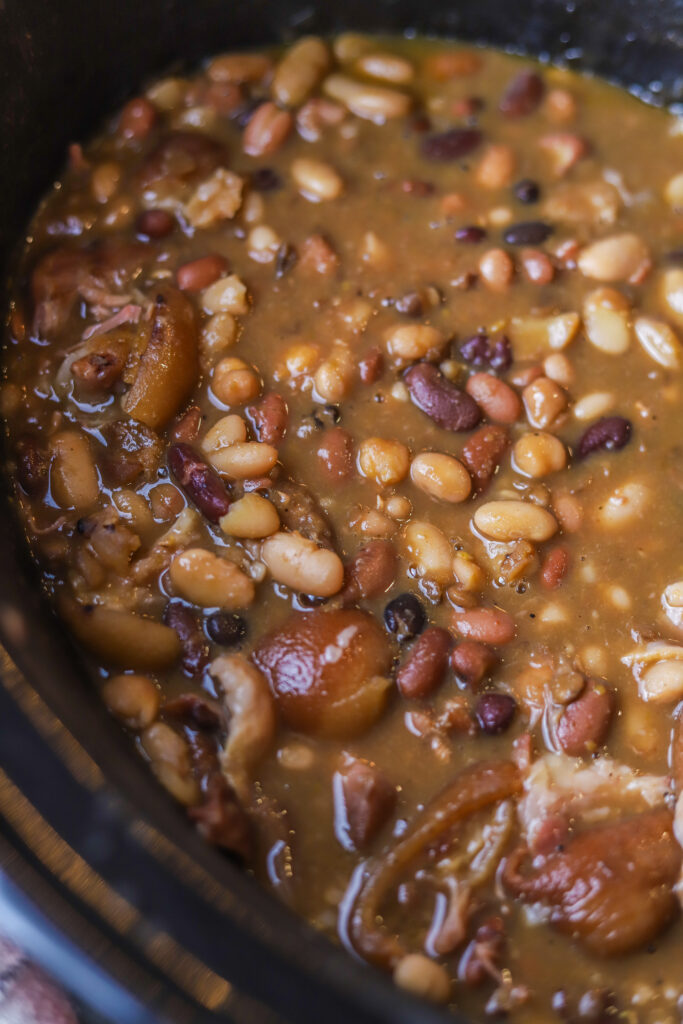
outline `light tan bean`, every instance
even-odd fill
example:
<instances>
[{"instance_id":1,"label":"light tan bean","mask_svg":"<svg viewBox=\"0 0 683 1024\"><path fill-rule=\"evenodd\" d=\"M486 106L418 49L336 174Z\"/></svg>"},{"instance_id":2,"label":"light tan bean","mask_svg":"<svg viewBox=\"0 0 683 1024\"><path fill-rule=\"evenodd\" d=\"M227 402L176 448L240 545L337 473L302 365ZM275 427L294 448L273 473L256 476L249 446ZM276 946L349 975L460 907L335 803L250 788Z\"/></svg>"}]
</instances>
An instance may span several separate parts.
<instances>
[{"instance_id":1,"label":"light tan bean","mask_svg":"<svg viewBox=\"0 0 683 1024\"><path fill-rule=\"evenodd\" d=\"M190 548L175 555L170 565L169 574L174 589L181 597L202 608L217 607L231 610L248 606L253 602L255 593L253 581L234 564L210 551L199 548Z\"/></svg>"},{"instance_id":2,"label":"light tan bean","mask_svg":"<svg viewBox=\"0 0 683 1024\"><path fill-rule=\"evenodd\" d=\"M453 559L453 573L456 584L466 591L477 591L482 590L486 583L486 576L480 565L466 552L461 551L456 553Z\"/></svg>"},{"instance_id":3,"label":"light tan bean","mask_svg":"<svg viewBox=\"0 0 683 1024\"><path fill-rule=\"evenodd\" d=\"M322 161L308 158L297 158L292 162L291 173L294 181L302 195L310 201L315 202L329 201L338 198L344 190L344 184L342 178L332 166Z\"/></svg>"},{"instance_id":4,"label":"light tan bean","mask_svg":"<svg viewBox=\"0 0 683 1024\"><path fill-rule=\"evenodd\" d=\"M596 517L601 525L611 528L620 528L632 525L644 514L650 502L651 495L649 489L643 484L637 481L631 481L616 488L607 500L598 507Z\"/></svg>"},{"instance_id":5,"label":"light tan bean","mask_svg":"<svg viewBox=\"0 0 683 1024\"><path fill-rule=\"evenodd\" d=\"M264 225L258 225L250 231L246 241L250 258L259 263L269 263L274 261L282 244L282 240L271 227Z\"/></svg>"},{"instance_id":6,"label":"light tan bean","mask_svg":"<svg viewBox=\"0 0 683 1024\"><path fill-rule=\"evenodd\" d=\"M534 479L538 479L565 468L567 461L567 454L563 443L553 435L541 431L526 434L517 440L513 448L513 465L519 472Z\"/></svg>"},{"instance_id":7,"label":"light tan bean","mask_svg":"<svg viewBox=\"0 0 683 1024\"><path fill-rule=\"evenodd\" d=\"M260 82L268 75L272 67L272 63L269 57L262 54L236 53L234 54L222 54L212 59L207 68L207 75L213 82L229 82L239 84L247 82Z\"/></svg>"},{"instance_id":8,"label":"light tan bean","mask_svg":"<svg viewBox=\"0 0 683 1024\"><path fill-rule=\"evenodd\" d=\"M180 642L174 630L158 622L121 609L98 605L81 606L74 601L62 600L60 604L60 611L80 642L90 651L103 661L144 671L155 671L167 668L176 661L180 653Z\"/></svg>"},{"instance_id":9,"label":"light tan bean","mask_svg":"<svg viewBox=\"0 0 683 1024\"><path fill-rule=\"evenodd\" d=\"M667 201L676 211L683 211L683 171L671 177L665 187L664 194Z\"/></svg>"},{"instance_id":10,"label":"light tan bean","mask_svg":"<svg viewBox=\"0 0 683 1024\"><path fill-rule=\"evenodd\" d=\"M78 429L66 429L54 435L50 442L52 461L50 478L52 494L60 508L72 508L80 511L91 507L97 502L99 495L99 481L90 442L87 436Z\"/></svg>"},{"instance_id":11,"label":"light tan bean","mask_svg":"<svg viewBox=\"0 0 683 1024\"><path fill-rule=\"evenodd\" d=\"M235 537L260 539L275 533L279 529L280 523L279 516L273 504L264 497L254 492L250 492L231 505L229 511L220 520L220 526L224 533Z\"/></svg>"},{"instance_id":12,"label":"light tan bean","mask_svg":"<svg viewBox=\"0 0 683 1024\"><path fill-rule=\"evenodd\" d=\"M567 396L557 383L545 377L541 377L529 383L523 392L523 400L528 421L532 427L543 429L552 424L567 407Z\"/></svg>"},{"instance_id":13,"label":"light tan bean","mask_svg":"<svg viewBox=\"0 0 683 1024\"><path fill-rule=\"evenodd\" d=\"M373 480L381 486L393 485L400 482L407 476L410 466L410 453L406 446L396 440L386 439L378 437L370 437L363 441L359 447L358 460L359 469L363 476Z\"/></svg>"},{"instance_id":14,"label":"light tan bean","mask_svg":"<svg viewBox=\"0 0 683 1024\"><path fill-rule=\"evenodd\" d=\"M247 435L246 423L241 417L235 414L231 414L220 418L206 434L201 442L201 448L203 452L210 456L235 443L246 441Z\"/></svg>"},{"instance_id":15,"label":"light tan bean","mask_svg":"<svg viewBox=\"0 0 683 1024\"><path fill-rule=\"evenodd\" d=\"M419 575L433 580L442 585L447 585L453 578L453 552L450 544L444 533L429 521L413 520L405 528L402 535L402 540L406 555L415 565Z\"/></svg>"},{"instance_id":16,"label":"light tan bean","mask_svg":"<svg viewBox=\"0 0 683 1024\"><path fill-rule=\"evenodd\" d=\"M344 579L344 568L340 558L331 550L318 547L315 542L295 532L291 533L278 532L264 541L261 546L261 557L274 579L295 591L316 596L327 597L334 595L341 589Z\"/></svg>"},{"instance_id":17,"label":"light tan bean","mask_svg":"<svg viewBox=\"0 0 683 1024\"><path fill-rule=\"evenodd\" d=\"M515 153L511 146L504 143L497 143L489 145L475 170L475 180L480 186L491 189L500 189L509 185L512 181L516 168L517 163Z\"/></svg>"},{"instance_id":18,"label":"light tan bean","mask_svg":"<svg viewBox=\"0 0 683 1024\"><path fill-rule=\"evenodd\" d=\"M199 787L192 773L189 747L185 739L164 722L156 722L142 732L141 739L142 748L150 759L152 769L163 786L181 803L188 806L196 803L199 798Z\"/></svg>"},{"instance_id":19,"label":"light tan bean","mask_svg":"<svg viewBox=\"0 0 683 1024\"><path fill-rule=\"evenodd\" d=\"M585 300L583 310L584 329L588 340L601 351L613 355L621 355L627 351L631 343L630 318L630 309L628 301L622 293L612 288L601 288L589 293Z\"/></svg>"},{"instance_id":20,"label":"light tan bean","mask_svg":"<svg viewBox=\"0 0 683 1024\"><path fill-rule=\"evenodd\" d=\"M446 340L444 334L436 328L427 325L409 324L390 329L386 336L385 342L387 353L400 366L425 358L430 358L438 354L443 350Z\"/></svg>"},{"instance_id":21,"label":"light tan bean","mask_svg":"<svg viewBox=\"0 0 683 1024\"><path fill-rule=\"evenodd\" d=\"M578 314L571 312L549 317L527 317L513 318L509 326L509 334L518 358L532 358L545 353L549 348L556 351L566 348L576 336L581 324Z\"/></svg>"},{"instance_id":22,"label":"light tan bean","mask_svg":"<svg viewBox=\"0 0 683 1024\"><path fill-rule=\"evenodd\" d=\"M500 500L488 502L478 508L473 517L477 529L486 536L499 541L528 540L534 542L545 542L557 532L558 525L554 516L546 509L528 502L513 500Z\"/></svg>"},{"instance_id":23,"label":"light tan bean","mask_svg":"<svg viewBox=\"0 0 683 1024\"><path fill-rule=\"evenodd\" d=\"M543 369L546 376L560 385L565 388L570 387L574 381L575 376L573 366L567 357L562 352L558 352L547 355L543 362Z\"/></svg>"},{"instance_id":24,"label":"light tan bean","mask_svg":"<svg viewBox=\"0 0 683 1024\"><path fill-rule=\"evenodd\" d=\"M333 44L334 55L340 63L348 63L355 60L364 53L371 50L374 42L372 38L356 32L345 32L335 37Z\"/></svg>"},{"instance_id":25,"label":"light tan bean","mask_svg":"<svg viewBox=\"0 0 683 1024\"><path fill-rule=\"evenodd\" d=\"M249 305L246 286L237 275L228 275L213 283L201 293L201 299L204 310L209 314L222 313L228 313L234 315L242 315L248 313Z\"/></svg>"},{"instance_id":26,"label":"light tan bean","mask_svg":"<svg viewBox=\"0 0 683 1024\"><path fill-rule=\"evenodd\" d=\"M99 165L93 170L91 180L91 190L96 201L103 204L107 202L113 197L117 190L121 177L121 169L120 165L112 161L108 161Z\"/></svg>"},{"instance_id":27,"label":"light tan bean","mask_svg":"<svg viewBox=\"0 0 683 1024\"><path fill-rule=\"evenodd\" d=\"M224 312L213 315L203 326L200 336L200 346L203 357L210 363L214 357L220 354L233 345L237 339L238 331L237 322L232 314Z\"/></svg>"},{"instance_id":28,"label":"light tan bean","mask_svg":"<svg viewBox=\"0 0 683 1024\"><path fill-rule=\"evenodd\" d=\"M323 402L336 404L349 394L353 383L355 368L349 347L342 343L335 344L329 357L322 362L314 374L314 384L316 393Z\"/></svg>"},{"instance_id":29,"label":"light tan bean","mask_svg":"<svg viewBox=\"0 0 683 1024\"><path fill-rule=\"evenodd\" d=\"M213 452L209 453L209 460L219 473L235 479L244 479L260 477L270 472L277 462L278 454L276 447L260 442L237 442Z\"/></svg>"},{"instance_id":30,"label":"light tan bean","mask_svg":"<svg viewBox=\"0 0 683 1024\"><path fill-rule=\"evenodd\" d=\"M460 503L469 497L472 487L470 476L464 465L455 458L446 454L435 452L423 452L413 458L410 468L411 479L418 488L433 497L449 503Z\"/></svg>"},{"instance_id":31,"label":"light tan bean","mask_svg":"<svg viewBox=\"0 0 683 1024\"><path fill-rule=\"evenodd\" d=\"M521 416L522 404L516 392L506 383L493 375L486 373L475 373L467 381L466 390L475 400L484 411L487 417L492 421L503 424L512 424Z\"/></svg>"},{"instance_id":32,"label":"light tan bean","mask_svg":"<svg viewBox=\"0 0 683 1024\"><path fill-rule=\"evenodd\" d=\"M298 40L286 53L276 69L271 88L274 98L282 105L296 107L303 103L317 86L328 69L330 62L330 55L327 45L318 37L310 36Z\"/></svg>"},{"instance_id":33,"label":"light tan bean","mask_svg":"<svg viewBox=\"0 0 683 1024\"><path fill-rule=\"evenodd\" d=\"M573 409L573 413L576 419L583 421L596 419L604 415L616 406L616 399L614 394L607 392L594 392L584 396L577 401Z\"/></svg>"},{"instance_id":34,"label":"light tan bean","mask_svg":"<svg viewBox=\"0 0 683 1024\"><path fill-rule=\"evenodd\" d=\"M679 326L683 326L683 268L672 267L668 269L662 274L660 284L661 295L668 314Z\"/></svg>"},{"instance_id":35,"label":"light tan bean","mask_svg":"<svg viewBox=\"0 0 683 1024\"><path fill-rule=\"evenodd\" d=\"M240 359L230 357L226 357L216 364L213 371L211 383L211 390L220 403L228 407L233 405L242 404L255 398L260 394L261 386L259 378L255 371Z\"/></svg>"},{"instance_id":36,"label":"light tan bean","mask_svg":"<svg viewBox=\"0 0 683 1024\"><path fill-rule=\"evenodd\" d=\"M680 340L672 329L666 322L650 317L637 317L634 323L635 334L642 347L653 360L668 369L679 369L683 358L683 349Z\"/></svg>"},{"instance_id":37,"label":"light tan bean","mask_svg":"<svg viewBox=\"0 0 683 1024\"><path fill-rule=\"evenodd\" d=\"M425 955L420 953L406 954L397 964L393 976L395 984L411 994L438 1004L447 1003L450 997L451 985L446 969Z\"/></svg>"},{"instance_id":38,"label":"light tan bean","mask_svg":"<svg viewBox=\"0 0 683 1024\"><path fill-rule=\"evenodd\" d=\"M129 489L123 489L112 492L112 502L122 518L132 526L136 533L141 534L148 533L154 526L153 516L149 504L141 494Z\"/></svg>"},{"instance_id":39,"label":"light tan bean","mask_svg":"<svg viewBox=\"0 0 683 1024\"><path fill-rule=\"evenodd\" d=\"M511 258L505 250L499 249L491 249L484 253L480 259L478 268L485 285L494 291L499 292L506 291L510 284L514 275L514 265Z\"/></svg>"},{"instance_id":40,"label":"light tan bean","mask_svg":"<svg viewBox=\"0 0 683 1024\"><path fill-rule=\"evenodd\" d=\"M381 124L387 120L405 116L410 110L412 103L410 96L397 90L360 82L344 75L334 74L324 80L323 89L326 94L344 105L352 113L359 117Z\"/></svg>"},{"instance_id":41,"label":"light tan bean","mask_svg":"<svg viewBox=\"0 0 683 1024\"><path fill-rule=\"evenodd\" d=\"M640 283L651 267L651 258L648 246L637 234L627 232L609 236L592 243L582 250L578 258L578 268L584 276L606 282L628 281L632 283Z\"/></svg>"},{"instance_id":42,"label":"light tan bean","mask_svg":"<svg viewBox=\"0 0 683 1024\"><path fill-rule=\"evenodd\" d=\"M378 79L398 85L411 83L415 74L413 65L407 59L388 53L372 52L359 57L355 66L360 73Z\"/></svg>"},{"instance_id":43,"label":"light tan bean","mask_svg":"<svg viewBox=\"0 0 683 1024\"><path fill-rule=\"evenodd\" d=\"M104 685L102 692L105 703L110 711L129 728L139 730L148 727L156 718L160 704L160 695L158 687L149 676L134 674L112 676Z\"/></svg>"}]
</instances>

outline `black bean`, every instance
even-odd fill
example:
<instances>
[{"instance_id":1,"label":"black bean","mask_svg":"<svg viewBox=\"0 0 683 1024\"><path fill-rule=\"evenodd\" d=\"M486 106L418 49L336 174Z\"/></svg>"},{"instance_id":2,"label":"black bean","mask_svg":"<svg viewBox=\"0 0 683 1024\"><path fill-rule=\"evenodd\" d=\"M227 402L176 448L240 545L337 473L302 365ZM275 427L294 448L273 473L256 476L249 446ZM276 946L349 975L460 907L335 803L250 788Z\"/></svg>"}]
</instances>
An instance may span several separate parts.
<instances>
[{"instance_id":1,"label":"black bean","mask_svg":"<svg viewBox=\"0 0 683 1024\"><path fill-rule=\"evenodd\" d=\"M499 104L499 111L507 117L518 117L525 116L533 112L539 105L544 93L544 82L538 73L530 70L523 70L516 75L507 86Z\"/></svg>"},{"instance_id":2,"label":"black bean","mask_svg":"<svg viewBox=\"0 0 683 1024\"><path fill-rule=\"evenodd\" d=\"M507 336L502 335L493 343L490 361L491 368L499 372L504 372L508 370L512 364L513 359L511 343Z\"/></svg>"},{"instance_id":3,"label":"black bean","mask_svg":"<svg viewBox=\"0 0 683 1024\"><path fill-rule=\"evenodd\" d=\"M247 634L247 625L245 621L240 615L223 611L217 611L208 615L205 621L205 630L209 638L215 643L225 647L233 646L244 640Z\"/></svg>"},{"instance_id":4,"label":"black bean","mask_svg":"<svg viewBox=\"0 0 683 1024\"><path fill-rule=\"evenodd\" d=\"M623 448L630 439L632 430L631 423L623 417L616 416L602 418L591 425L584 433L579 441L578 450L579 456L583 458L593 452L601 450L613 451Z\"/></svg>"},{"instance_id":5,"label":"black bean","mask_svg":"<svg viewBox=\"0 0 683 1024\"><path fill-rule=\"evenodd\" d=\"M454 236L456 241L468 243L478 243L485 239L487 234L485 229L475 225L471 225L457 229Z\"/></svg>"},{"instance_id":6,"label":"black bean","mask_svg":"<svg viewBox=\"0 0 683 1024\"><path fill-rule=\"evenodd\" d=\"M419 363L408 370L405 377L412 402L442 428L455 431L471 430L481 421L481 409L471 396L454 385L434 366L428 363Z\"/></svg>"},{"instance_id":7,"label":"black bean","mask_svg":"<svg viewBox=\"0 0 683 1024\"><path fill-rule=\"evenodd\" d=\"M462 358L467 362L477 367L487 367L490 365L491 349L490 339L485 333L480 332L467 339L458 346L458 350Z\"/></svg>"},{"instance_id":8,"label":"black bean","mask_svg":"<svg viewBox=\"0 0 683 1024\"><path fill-rule=\"evenodd\" d=\"M515 198L520 202L526 204L532 204L537 202L540 197L540 187L536 182L530 179L524 179L515 184L513 191Z\"/></svg>"},{"instance_id":9,"label":"black bean","mask_svg":"<svg viewBox=\"0 0 683 1024\"><path fill-rule=\"evenodd\" d=\"M223 482L214 469L205 462L188 444L180 443L169 446L168 459L170 468L182 489L207 519L215 523L229 510L231 500Z\"/></svg>"},{"instance_id":10,"label":"black bean","mask_svg":"<svg viewBox=\"0 0 683 1024\"><path fill-rule=\"evenodd\" d=\"M251 172L249 180L252 189L259 192L266 192L276 190L281 188L283 184L282 178L278 172L269 167L262 167Z\"/></svg>"},{"instance_id":11,"label":"black bean","mask_svg":"<svg viewBox=\"0 0 683 1024\"><path fill-rule=\"evenodd\" d=\"M551 225L541 221L530 221L517 223L506 229L503 236L506 243L512 245L536 245L545 241L554 230Z\"/></svg>"},{"instance_id":12,"label":"black bean","mask_svg":"<svg viewBox=\"0 0 683 1024\"><path fill-rule=\"evenodd\" d=\"M386 605L384 613L384 620L387 630L395 635L400 642L411 639L417 635L423 630L426 620L425 612L418 598L413 593L405 593L396 597Z\"/></svg>"},{"instance_id":13,"label":"black bean","mask_svg":"<svg viewBox=\"0 0 683 1024\"><path fill-rule=\"evenodd\" d=\"M424 303L421 295L417 292L409 292L397 299L394 304L395 309L400 313L407 316L416 317L421 316L424 311Z\"/></svg>"},{"instance_id":14,"label":"black bean","mask_svg":"<svg viewBox=\"0 0 683 1024\"><path fill-rule=\"evenodd\" d=\"M482 140L482 134L479 130L471 128L454 128L444 132L427 136L422 140L420 149L422 156L429 160L445 162L457 160L467 155L477 147Z\"/></svg>"},{"instance_id":15,"label":"black bean","mask_svg":"<svg viewBox=\"0 0 683 1024\"><path fill-rule=\"evenodd\" d=\"M502 733L510 726L516 711L517 705L515 700L511 695L500 693L485 693L479 699L476 706L475 713L478 723L482 731L489 735L496 735Z\"/></svg>"}]
</instances>

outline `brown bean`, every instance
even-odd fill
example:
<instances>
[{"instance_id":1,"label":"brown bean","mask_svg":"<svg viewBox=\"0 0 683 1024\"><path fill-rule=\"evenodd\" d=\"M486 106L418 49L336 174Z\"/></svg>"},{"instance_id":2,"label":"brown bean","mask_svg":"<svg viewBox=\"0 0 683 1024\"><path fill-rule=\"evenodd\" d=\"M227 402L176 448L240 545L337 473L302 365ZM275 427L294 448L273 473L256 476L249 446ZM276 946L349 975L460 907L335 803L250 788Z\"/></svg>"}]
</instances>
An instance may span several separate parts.
<instances>
[{"instance_id":1,"label":"brown bean","mask_svg":"<svg viewBox=\"0 0 683 1024\"><path fill-rule=\"evenodd\" d=\"M222 481L218 475L188 444L173 444L168 451L169 465L180 486L199 509L211 522L217 523L228 511L231 503L230 498Z\"/></svg>"},{"instance_id":2,"label":"brown bean","mask_svg":"<svg viewBox=\"0 0 683 1024\"><path fill-rule=\"evenodd\" d=\"M496 663L496 656L492 650L484 644L473 640L462 640L451 653L451 665L457 677L470 687L475 687L485 678Z\"/></svg>"},{"instance_id":3,"label":"brown bean","mask_svg":"<svg viewBox=\"0 0 683 1024\"><path fill-rule=\"evenodd\" d=\"M332 427L325 431L316 451L320 467L329 479L334 482L338 482L349 479L354 474L354 445L350 434L341 427Z\"/></svg>"},{"instance_id":4,"label":"brown bean","mask_svg":"<svg viewBox=\"0 0 683 1024\"><path fill-rule=\"evenodd\" d=\"M124 107L119 118L118 131L125 139L130 140L141 141L149 135L157 120L157 113L155 108L145 97L138 97L129 101Z\"/></svg>"},{"instance_id":5,"label":"brown bean","mask_svg":"<svg viewBox=\"0 0 683 1024\"><path fill-rule=\"evenodd\" d=\"M585 689L577 699L565 707L557 727L557 740L563 751L570 756L581 756L595 753L604 740L608 730L614 710L613 694L601 683L594 680L589 680Z\"/></svg>"},{"instance_id":6,"label":"brown bean","mask_svg":"<svg viewBox=\"0 0 683 1024\"><path fill-rule=\"evenodd\" d=\"M540 577L541 583L545 588L550 590L558 588L561 584L569 568L569 553L566 547L559 545L550 550L545 557L542 563L540 571Z\"/></svg>"},{"instance_id":7,"label":"brown bean","mask_svg":"<svg viewBox=\"0 0 683 1024\"><path fill-rule=\"evenodd\" d=\"M375 598L386 592L395 580L398 562L395 548L389 540L375 539L364 545L356 554L346 568L345 577L345 585L341 596L348 601L355 601L362 598Z\"/></svg>"},{"instance_id":8,"label":"brown bean","mask_svg":"<svg viewBox=\"0 0 683 1024\"><path fill-rule=\"evenodd\" d=\"M520 416L522 409L522 405L519 397L509 385L491 374L485 373L475 373L468 379L466 387L467 393L471 395L483 410L487 417L495 422L506 424L514 423Z\"/></svg>"},{"instance_id":9,"label":"brown bean","mask_svg":"<svg viewBox=\"0 0 683 1024\"><path fill-rule=\"evenodd\" d=\"M395 806L397 795L396 789L374 764L355 758L339 770L336 777L340 782L339 790L335 785L335 831L343 843L346 838L355 849L363 849L377 833L389 818Z\"/></svg>"},{"instance_id":10,"label":"brown bean","mask_svg":"<svg viewBox=\"0 0 683 1024\"><path fill-rule=\"evenodd\" d=\"M486 425L475 431L465 444L461 454L462 460L470 471L478 492L483 492L494 475L503 456L510 442L504 426Z\"/></svg>"},{"instance_id":11,"label":"brown bean","mask_svg":"<svg viewBox=\"0 0 683 1024\"><path fill-rule=\"evenodd\" d=\"M290 133L294 123L292 115L288 111L280 110L272 101L267 101L259 106L251 118L244 132L243 141L244 152L253 157L258 157L276 152L284 142Z\"/></svg>"},{"instance_id":12,"label":"brown bean","mask_svg":"<svg viewBox=\"0 0 683 1024\"><path fill-rule=\"evenodd\" d=\"M198 292L212 284L228 272L228 264L224 257L217 254L210 254L185 264L178 268L176 275L177 286L183 291Z\"/></svg>"},{"instance_id":13,"label":"brown bean","mask_svg":"<svg viewBox=\"0 0 683 1024\"><path fill-rule=\"evenodd\" d=\"M453 642L450 633L441 627L430 626L417 639L410 650L406 659L397 672L396 680L399 691L405 698L414 699L427 697L440 685L447 670L449 653Z\"/></svg>"},{"instance_id":14,"label":"brown bean","mask_svg":"<svg viewBox=\"0 0 683 1024\"><path fill-rule=\"evenodd\" d=\"M514 639L516 629L514 618L508 613L501 609L494 606L486 607L482 606L461 612L454 612L452 619L455 629L463 638L496 645L508 643Z\"/></svg>"},{"instance_id":15,"label":"brown bean","mask_svg":"<svg viewBox=\"0 0 683 1024\"><path fill-rule=\"evenodd\" d=\"M255 431L259 441L271 445L278 445L283 439L286 433L288 418L288 405L278 392L269 392L262 397L259 402L247 408L246 413Z\"/></svg>"}]
</instances>

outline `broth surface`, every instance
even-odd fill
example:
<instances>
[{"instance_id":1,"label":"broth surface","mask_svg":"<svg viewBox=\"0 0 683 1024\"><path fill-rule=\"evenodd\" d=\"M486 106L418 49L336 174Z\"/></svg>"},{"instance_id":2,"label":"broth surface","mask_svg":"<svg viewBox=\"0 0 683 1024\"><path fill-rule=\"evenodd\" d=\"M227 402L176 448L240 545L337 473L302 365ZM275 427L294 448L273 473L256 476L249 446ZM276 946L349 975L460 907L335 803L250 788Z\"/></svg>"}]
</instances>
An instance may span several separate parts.
<instances>
[{"instance_id":1,"label":"broth surface","mask_svg":"<svg viewBox=\"0 0 683 1024\"><path fill-rule=\"evenodd\" d=\"M157 775L211 841L229 850L312 923L416 992L481 1018L672 1024L683 1015L679 902L683 742L677 710L683 694L683 435L680 412L683 314L683 132L675 119L594 78L453 43L346 35L328 43L311 38L282 51L217 56L193 77L163 79L129 102L94 141L70 148L68 165L30 225L10 307L2 400L18 506L46 589L85 650L103 697Z\"/></svg>"}]
</instances>

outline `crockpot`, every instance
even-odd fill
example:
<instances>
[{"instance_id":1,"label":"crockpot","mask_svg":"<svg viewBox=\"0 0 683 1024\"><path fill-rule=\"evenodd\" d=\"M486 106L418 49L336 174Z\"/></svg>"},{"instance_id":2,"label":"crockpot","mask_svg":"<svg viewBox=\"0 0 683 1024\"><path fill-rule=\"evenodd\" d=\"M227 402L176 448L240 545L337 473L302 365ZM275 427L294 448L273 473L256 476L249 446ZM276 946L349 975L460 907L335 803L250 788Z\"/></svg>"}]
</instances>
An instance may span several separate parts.
<instances>
[{"instance_id":1,"label":"crockpot","mask_svg":"<svg viewBox=\"0 0 683 1024\"><path fill-rule=\"evenodd\" d=\"M0 533L0 638L6 649L0 673L0 930L23 944L95 1012L116 1023L228 1021L247 1024L408 1024L458 1020L395 990L389 981L317 934L218 851L205 844L132 750L127 739L105 712L63 630L44 601L12 507L10 482L5 480L2 496L3 529ZM213 52L286 40L305 33L331 33L345 29L436 34L495 45L596 72L637 90L649 102L683 105L683 0L327 0L318 4L295 0L63 0L0 0L0 260L4 281L35 204L59 172L69 141L85 138L148 77L196 61Z\"/></svg>"}]
</instances>

